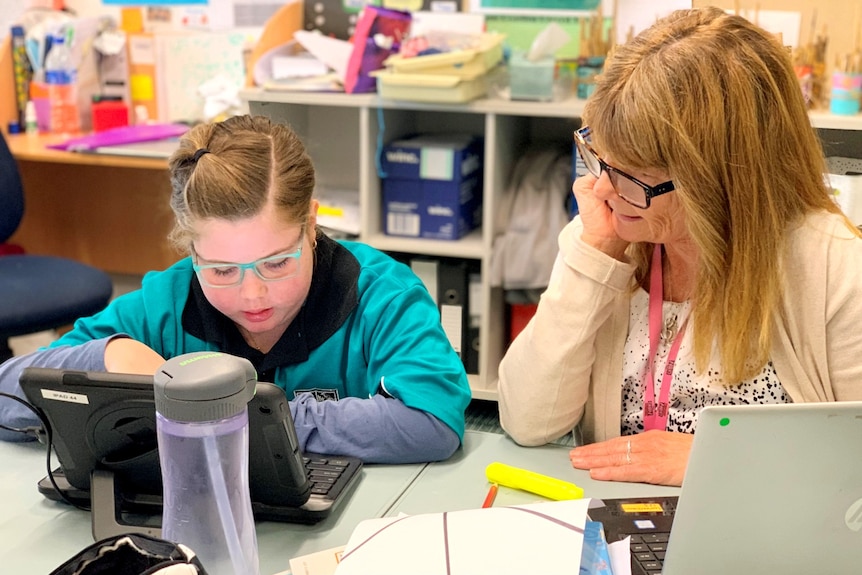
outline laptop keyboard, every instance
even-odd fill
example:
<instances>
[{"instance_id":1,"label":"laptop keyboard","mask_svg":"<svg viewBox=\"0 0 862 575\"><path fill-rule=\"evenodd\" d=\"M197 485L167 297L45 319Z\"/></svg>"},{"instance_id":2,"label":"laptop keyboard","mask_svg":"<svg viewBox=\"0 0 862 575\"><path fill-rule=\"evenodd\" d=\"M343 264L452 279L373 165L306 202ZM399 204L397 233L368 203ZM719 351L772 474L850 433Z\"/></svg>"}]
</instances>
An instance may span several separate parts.
<instances>
[{"instance_id":1,"label":"laptop keyboard","mask_svg":"<svg viewBox=\"0 0 862 575\"><path fill-rule=\"evenodd\" d=\"M589 510L591 520L602 522L608 542L630 538L631 568L633 575L661 575L672 523L678 500L677 496L661 496L663 497L607 499L603 500L604 505Z\"/></svg>"},{"instance_id":2,"label":"laptop keyboard","mask_svg":"<svg viewBox=\"0 0 862 575\"><path fill-rule=\"evenodd\" d=\"M669 533L650 533L646 534L631 534L630 547L633 569L637 564L640 568L642 573L649 575L660 575L662 571L662 566L666 551ZM633 573L638 572L634 569Z\"/></svg>"}]
</instances>

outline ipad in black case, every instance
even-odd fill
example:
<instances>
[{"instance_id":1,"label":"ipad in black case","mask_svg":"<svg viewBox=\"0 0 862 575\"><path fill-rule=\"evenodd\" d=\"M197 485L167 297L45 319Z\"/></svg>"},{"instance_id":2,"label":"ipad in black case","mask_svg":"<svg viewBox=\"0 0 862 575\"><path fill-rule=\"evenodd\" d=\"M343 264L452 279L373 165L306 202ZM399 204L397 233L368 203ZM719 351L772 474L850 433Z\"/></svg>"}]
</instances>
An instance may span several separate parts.
<instances>
[{"instance_id":1,"label":"ipad in black case","mask_svg":"<svg viewBox=\"0 0 862 575\"><path fill-rule=\"evenodd\" d=\"M153 385L153 378L149 376L30 367L23 371L19 382L27 399L44 414L52 430L52 440L60 467L52 472L58 485L72 501L92 508L94 535L98 538L136 530L158 536L160 529L153 525L152 516L161 514L161 471L159 465ZM256 519L315 524L324 519L344 501L357 481L362 464L357 458L301 453L284 391L271 383L257 382L255 396L249 403L249 476L253 511ZM62 500L47 476L38 483L40 492L50 499ZM128 521L130 514L150 518L142 524Z\"/></svg>"}]
</instances>

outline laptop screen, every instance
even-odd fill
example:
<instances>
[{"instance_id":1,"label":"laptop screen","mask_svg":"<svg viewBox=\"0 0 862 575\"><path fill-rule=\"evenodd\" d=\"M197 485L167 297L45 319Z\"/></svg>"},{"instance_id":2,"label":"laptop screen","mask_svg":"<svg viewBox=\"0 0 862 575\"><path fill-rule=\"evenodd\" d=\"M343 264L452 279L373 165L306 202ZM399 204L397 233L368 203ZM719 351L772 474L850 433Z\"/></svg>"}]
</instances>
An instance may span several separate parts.
<instances>
[{"instance_id":1,"label":"laptop screen","mask_svg":"<svg viewBox=\"0 0 862 575\"><path fill-rule=\"evenodd\" d=\"M606 499L590 510L590 518L603 523L609 542L631 536L632 574L697 575L799 573L856 573L862 563L862 458L857 457L862 440L862 401L797 404L712 406L702 410L683 485L679 497Z\"/></svg>"}]
</instances>

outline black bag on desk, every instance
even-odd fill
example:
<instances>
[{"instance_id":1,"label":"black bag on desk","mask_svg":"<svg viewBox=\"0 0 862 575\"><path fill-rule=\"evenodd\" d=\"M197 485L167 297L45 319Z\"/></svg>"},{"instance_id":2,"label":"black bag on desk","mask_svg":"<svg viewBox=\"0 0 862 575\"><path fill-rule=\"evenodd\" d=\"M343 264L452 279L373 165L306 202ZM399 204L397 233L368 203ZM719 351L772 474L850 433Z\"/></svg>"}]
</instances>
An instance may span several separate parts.
<instances>
[{"instance_id":1,"label":"black bag on desk","mask_svg":"<svg viewBox=\"0 0 862 575\"><path fill-rule=\"evenodd\" d=\"M193 551L187 548L168 541L141 534L128 534L115 536L101 540L88 547L53 571L49 575L208 575Z\"/></svg>"}]
</instances>

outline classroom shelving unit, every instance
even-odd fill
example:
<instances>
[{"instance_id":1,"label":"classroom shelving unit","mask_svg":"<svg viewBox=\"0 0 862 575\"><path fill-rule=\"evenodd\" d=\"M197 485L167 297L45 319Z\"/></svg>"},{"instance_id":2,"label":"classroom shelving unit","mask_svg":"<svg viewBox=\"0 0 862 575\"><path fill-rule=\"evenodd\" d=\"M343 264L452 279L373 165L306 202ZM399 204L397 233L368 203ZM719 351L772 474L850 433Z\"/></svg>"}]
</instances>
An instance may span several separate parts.
<instances>
[{"instance_id":1,"label":"classroom shelving unit","mask_svg":"<svg viewBox=\"0 0 862 575\"><path fill-rule=\"evenodd\" d=\"M571 141L573 130L579 127L584 101L573 98L554 103L520 102L489 98L461 104L433 104L382 99L376 94L351 95L338 93L280 92L251 88L242 91L241 96L252 114L261 114L292 126L303 140L315 164L319 186L333 189L358 191L360 217L360 240L382 250L429 256L466 258L482 262L479 374L469 376L473 397L496 401L498 365L505 351L507 328L503 289L490 286L489 267L494 237L503 230L494 230L495 215L514 165L530 144L541 141L560 143ZM381 186L377 170L377 151L379 146L401 137L419 132L426 133L466 132L484 137L483 227L458 241L442 241L396 237L383 234ZM824 112L812 111L811 120L823 138L830 155L861 157L862 116L837 116Z\"/></svg>"},{"instance_id":2,"label":"classroom shelving unit","mask_svg":"<svg viewBox=\"0 0 862 575\"><path fill-rule=\"evenodd\" d=\"M570 141L583 107L583 101L573 99L557 103L514 102L498 99L481 99L462 104L431 104L383 99L375 94L358 94L276 92L253 88L240 93L252 114L261 114L292 126L302 138L315 164L319 185L326 188L358 191L360 212L360 240L382 250L429 256L462 258L480 261L482 271L479 373L469 375L473 396L479 399L496 400L497 366L505 351L507 327L503 289L491 287L488 280L491 250L497 230L493 228L494 217L514 164L531 143L542 140L558 142ZM458 241L442 241L396 237L384 235L380 180L377 170L377 150L380 145L413 133L452 133L468 133L484 137L483 226Z\"/></svg>"}]
</instances>

